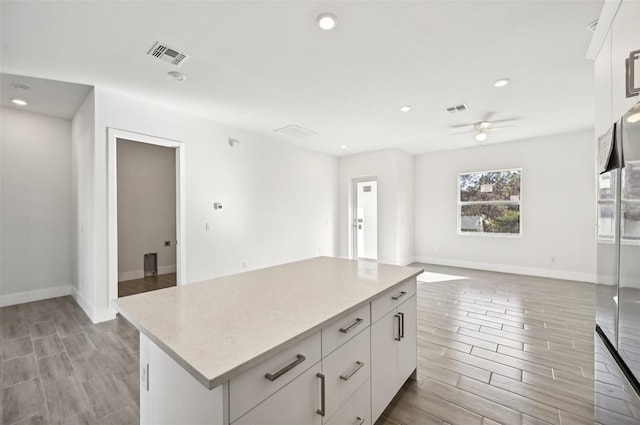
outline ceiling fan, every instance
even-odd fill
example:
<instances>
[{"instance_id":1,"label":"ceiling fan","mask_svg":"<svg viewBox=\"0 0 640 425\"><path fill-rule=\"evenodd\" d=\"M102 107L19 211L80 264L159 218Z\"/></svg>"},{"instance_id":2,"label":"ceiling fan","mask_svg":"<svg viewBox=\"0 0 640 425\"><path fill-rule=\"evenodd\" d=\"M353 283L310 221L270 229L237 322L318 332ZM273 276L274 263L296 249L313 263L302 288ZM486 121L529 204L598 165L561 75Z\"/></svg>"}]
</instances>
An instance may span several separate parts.
<instances>
[{"instance_id":1,"label":"ceiling fan","mask_svg":"<svg viewBox=\"0 0 640 425\"><path fill-rule=\"evenodd\" d=\"M469 124L464 124L460 125L452 126L452 128L459 128L470 127L470 129L462 132L453 133L450 135L456 135L470 133L475 133L474 137L476 141L481 142L486 140L490 131L492 131L506 128L515 127L514 125L510 125L494 126L495 122L501 122L512 121L515 119L509 119L505 120L495 121L491 122L486 120L473 123Z\"/></svg>"}]
</instances>

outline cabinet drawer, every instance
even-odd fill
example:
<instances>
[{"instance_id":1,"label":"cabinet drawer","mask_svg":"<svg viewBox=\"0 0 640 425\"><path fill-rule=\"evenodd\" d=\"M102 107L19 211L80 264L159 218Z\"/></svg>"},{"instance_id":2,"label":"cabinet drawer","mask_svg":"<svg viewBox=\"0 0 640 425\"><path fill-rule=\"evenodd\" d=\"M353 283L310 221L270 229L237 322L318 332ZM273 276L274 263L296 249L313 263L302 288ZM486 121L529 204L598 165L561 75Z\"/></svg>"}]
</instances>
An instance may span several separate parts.
<instances>
[{"instance_id":1,"label":"cabinet drawer","mask_svg":"<svg viewBox=\"0 0 640 425\"><path fill-rule=\"evenodd\" d=\"M371 304L371 322L373 323L382 317L394 308L401 304L415 294L416 294L416 277L409 279L396 287L384 293L373 300Z\"/></svg>"},{"instance_id":2,"label":"cabinet drawer","mask_svg":"<svg viewBox=\"0 0 640 425\"><path fill-rule=\"evenodd\" d=\"M320 379L317 375L321 370L321 364L318 362L306 371L234 422L233 425L317 425L322 424L322 417L317 411L321 408L320 397Z\"/></svg>"},{"instance_id":3,"label":"cabinet drawer","mask_svg":"<svg viewBox=\"0 0 640 425\"><path fill-rule=\"evenodd\" d=\"M326 378L326 389L325 393L326 401L326 417L331 417L360 387L370 376L370 330L368 327L321 361L322 363L323 372Z\"/></svg>"},{"instance_id":4,"label":"cabinet drawer","mask_svg":"<svg viewBox=\"0 0 640 425\"><path fill-rule=\"evenodd\" d=\"M264 361L234 378L229 381L229 406L230 422L234 421L250 409L290 382L321 359L321 336L318 332L293 346Z\"/></svg>"},{"instance_id":5,"label":"cabinet drawer","mask_svg":"<svg viewBox=\"0 0 640 425\"><path fill-rule=\"evenodd\" d=\"M322 329L322 356L325 357L337 348L352 338L370 325L370 304L368 303L359 309L342 317L335 322Z\"/></svg>"},{"instance_id":6,"label":"cabinet drawer","mask_svg":"<svg viewBox=\"0 0 640 425\"><path fill-rule=\"evenodd\" d=\"M324 425L371 425L370 388L370 380L367 380L357 391L351 398L347 400L344 404Z\"/></svg>"}]
</instances>

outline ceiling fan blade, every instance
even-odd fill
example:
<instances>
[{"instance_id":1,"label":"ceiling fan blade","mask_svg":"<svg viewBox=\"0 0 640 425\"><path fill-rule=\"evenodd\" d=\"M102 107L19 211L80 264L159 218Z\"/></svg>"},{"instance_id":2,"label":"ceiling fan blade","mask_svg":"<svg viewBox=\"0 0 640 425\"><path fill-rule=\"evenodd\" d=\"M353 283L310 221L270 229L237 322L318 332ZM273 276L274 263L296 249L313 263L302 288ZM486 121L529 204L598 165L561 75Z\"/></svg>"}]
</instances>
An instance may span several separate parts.
<instances>
[{"instance_id":1,"label":"ceiling fan blade","mask_svg":"<svg viewBox=\"0 0 640 425\"><path fill-rule=\"evenodd\" d=\"M521 117L512 117L514 118L510 118L498 120L489 121L493 124L495 123L499 123L515 121L522 119Z\"/></svg>"},{"instance_id":2,"label":"ceiling fan blade","mask_svg":"<svg viewBox=\"0 0 640 425\"><path fill-rule=\"evenodd\" d=\"M450 126L450 128L457 128L474 127L475 124L473 123L469 123L465 124L462 124Z\"/></svg>"},{"instance_id":3,"label":"ceiling fan blade","mask_svg":"<svg viewBox=\"0 0 640 425\"><path fill-rule=\"evenodd\" d=\"M503 126L491 127L487 129L492 131L494 130L498 130L508 128L512 128L517 126L514 125L505 125L507 126Z\"/></svg>"},{"instance_id":4,"label":"ceiling fan blade","mask_svg":"<svg viewBox=\"0 0 640 425\"><path fill-rule=\"evenodd\" d=\"M461 132L453 133L449 134L452 136L453 135L458 135L463 134L472 133L476 131L475 129L471 129L471 130Z\"/></svg>"}]
</instances>

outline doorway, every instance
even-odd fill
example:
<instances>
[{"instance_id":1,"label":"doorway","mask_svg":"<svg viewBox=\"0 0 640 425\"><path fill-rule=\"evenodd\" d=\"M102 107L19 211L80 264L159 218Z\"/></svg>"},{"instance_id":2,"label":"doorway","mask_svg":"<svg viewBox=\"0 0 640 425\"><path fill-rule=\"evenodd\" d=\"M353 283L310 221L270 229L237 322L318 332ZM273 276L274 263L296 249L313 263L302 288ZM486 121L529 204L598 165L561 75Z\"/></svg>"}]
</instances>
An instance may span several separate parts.
<instances>
[{"instance_id":1,"label":"doorway","mask_svg":"<svg viewBox=\"0 0 640 425\"><path fill-rule=\"evenodd\" d=\"M109 296L111 300L120 297L181 284L185 281L184 270L185 246L183 241L184 229L184 145L180 142L109 128L108 134L109 160Z\"/></svg>"},{"instance_id":2,"label":"doorway","mask_svg":"<svg viewBox=\"0 0 640 425\"><path fill-rule=\"evenodd\" d=\"M176 179L175 148L156 145L117 138L117 194L118 246L118 297L126 296L176 285Z\"/></svg>"},{"instance_id":3,"label":"doorway","mask_svg":"<svg viewBox=\"0 0 640 425\"><path fill-rule=\"evenodd\" d=\"M377 178L362 178L353 180L353 223L352 232L353 258L358 259L378 260L378 216L377 193Z\"/></svg>"}]
</instances>

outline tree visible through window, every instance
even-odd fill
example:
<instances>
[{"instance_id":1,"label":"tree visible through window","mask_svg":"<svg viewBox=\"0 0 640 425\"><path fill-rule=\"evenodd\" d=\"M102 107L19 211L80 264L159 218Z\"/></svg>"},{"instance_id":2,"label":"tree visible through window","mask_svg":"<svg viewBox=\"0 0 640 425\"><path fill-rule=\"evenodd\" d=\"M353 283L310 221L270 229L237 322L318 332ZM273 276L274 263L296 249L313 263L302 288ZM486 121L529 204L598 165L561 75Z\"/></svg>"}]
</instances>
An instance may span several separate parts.
<instances>
[{"instance_id":1,"label":"tree visible through window","mask_svg":"<svg viewBox=\"0 0 640 425\"><path fill-rule=\"evenodd\" d=\"M521 235L521 169L501 170L458 174L458 234L467 234Z\"/></svg>"}]
</instances>

